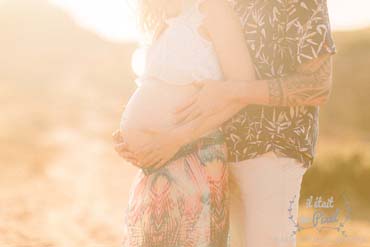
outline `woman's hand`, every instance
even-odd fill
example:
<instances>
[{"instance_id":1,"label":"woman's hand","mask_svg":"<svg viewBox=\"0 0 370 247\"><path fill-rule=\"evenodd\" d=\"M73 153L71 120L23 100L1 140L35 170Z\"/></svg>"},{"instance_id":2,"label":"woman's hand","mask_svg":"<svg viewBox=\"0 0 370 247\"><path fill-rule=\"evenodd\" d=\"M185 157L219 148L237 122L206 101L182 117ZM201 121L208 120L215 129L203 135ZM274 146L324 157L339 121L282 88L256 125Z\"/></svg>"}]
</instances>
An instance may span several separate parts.
<instances>
[{"instance_id":1,"label":"woman's hand","mask_svg":"<svg viewBox=\"0 0 370 247\"><path fill-rule=\"evenodd\" d=\"M136 166L139 166L139 163L135 153L130 150L128 145L124 140L123 134L119 129L114 132L113 132L112 136L114 144L114 147L116 151L122 158Z\"/></svg>"},{"instance_id":2,"label":"woman's hand","mask_svg":"<svg viewBox=\"0 0 370 247\"><path fill-rule=\"evenodd\" d=\"M206 119L211 116L220 112L231 105L239 104L239 100L242 94L245 89L242 83L235 82L231 83L227 81L207 81L201 82L199 84L201 88L194 96L178 107L176 109L174 113L175 115L175 125L184 125L196 119Z\"/></svg>"},{"instance_id":3,"label":"woman's hand","mask_svg":"<svg viewBox=\"0 0 370 247\"><path fill-rule=\"evenodd\" d=\"M140 167L148 168L149 167L157 169L161 167L175 155L180 149L182 145L186 144L186 137L185 139L186 132L182 131L179 127L178 129L173 129L168 131L164 131L155 135L151 138L149 143L144 144L137 153L137 159Z\"/></svg>"},{"instance_id":4,"label":"woman's hand","mask_svg":"<svg viewBox=\"0 0 370 247\"><path fill-rule=\"evenodd\" d=\"M140 149L136 152L132 151L124 140L123 134L120 130L116 130L112 135L116 152L124 159L131 163L135 166L141 168L146 168L151 167L156 169L162 166L169 160L179 151L180 147L186 143L186 138L184 138L185 133L183 130L186 128L182 128L182 135L180 132L180 127L179 129L164 131L153 135L153 138L148 139L149 143L144 143Z\"/></svg>"}]
</instances>

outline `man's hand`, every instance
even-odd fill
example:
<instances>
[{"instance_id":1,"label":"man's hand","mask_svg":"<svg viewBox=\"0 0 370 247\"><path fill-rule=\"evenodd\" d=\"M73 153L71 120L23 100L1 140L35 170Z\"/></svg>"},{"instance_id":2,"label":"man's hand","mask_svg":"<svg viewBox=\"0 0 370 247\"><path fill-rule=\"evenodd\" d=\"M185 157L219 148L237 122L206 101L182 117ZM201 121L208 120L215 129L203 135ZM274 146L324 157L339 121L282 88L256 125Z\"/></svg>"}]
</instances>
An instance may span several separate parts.
<instances>
[{"instance_id":1,"label":"man's hand","mask_svg":"<svg viewBox=\"0 0 370 247\"><path fill-rule=\"evenodd\" d=\"M226 107L230 107L231 104L235 104L241 96L240 93L243 91L237 86L244 86L240 83L231 83L227 81L206 81L200 83L201 89L192 97L183 104L176 108L175 113L175 125L184 125L196 119L205 119L224 110Z\"/></svg>"}]
</instances>

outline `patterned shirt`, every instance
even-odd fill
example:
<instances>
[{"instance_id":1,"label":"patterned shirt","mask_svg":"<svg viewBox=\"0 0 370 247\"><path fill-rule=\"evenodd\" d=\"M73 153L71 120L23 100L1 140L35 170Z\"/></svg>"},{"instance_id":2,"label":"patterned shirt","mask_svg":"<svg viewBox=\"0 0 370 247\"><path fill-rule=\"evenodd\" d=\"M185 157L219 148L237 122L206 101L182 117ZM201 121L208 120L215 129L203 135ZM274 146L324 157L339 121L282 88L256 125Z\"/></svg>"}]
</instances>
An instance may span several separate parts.
<instances>
[{"instance_id":1,"label":"patterned shirt","mask_svg":"<svg viewBox=\"0 0 370 247\"><path fill-rule=\"evenodd\" d=\"M326 0L230 0L233 7L240 16L244 29L247 42L254 64L258 79L267 79L283 77L295 71L298 65L318 57L326 53L332 54L336 52L331 33ZM257 157L257 156L273 150L278 156L295 158L307 168L312 164L314 157L319 128L318 121L319 106L313 106L277 106L249 105L222 126L229 151L229 162L236 162Z\"/></svg>"}]
</instances>

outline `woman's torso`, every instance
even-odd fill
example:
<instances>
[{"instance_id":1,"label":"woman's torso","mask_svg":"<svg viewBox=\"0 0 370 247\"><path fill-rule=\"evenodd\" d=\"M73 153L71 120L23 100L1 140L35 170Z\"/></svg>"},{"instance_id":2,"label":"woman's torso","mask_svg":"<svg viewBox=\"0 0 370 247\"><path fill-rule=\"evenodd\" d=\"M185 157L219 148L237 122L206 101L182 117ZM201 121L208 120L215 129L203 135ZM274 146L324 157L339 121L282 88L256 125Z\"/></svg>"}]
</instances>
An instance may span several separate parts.
<instances>
[{"instance_id":1,"label":"woman's torso","mask_svg":"<svg viewBox=\"0 0 370 247\"><path fill-rule=\"evenodd\" d=\"M146 63L144 73L137 80L139 87L131 97L122 116L121 123L121 129L125 134L125 138L130 145L134 148L139 146L143 138L150 138L151 132L142 130L153 130L160 131L164 129L168 130L173 124L173 112L175 108L195 94L199 89L195 86L194 82L205 80L222 80L222 71L218 62L217 56L210 41L201 36L199 32L203 17L199 11L197 3L177 17L167 20L167 26L156 41L147 49Z\"/></svg>"}]
</instances>

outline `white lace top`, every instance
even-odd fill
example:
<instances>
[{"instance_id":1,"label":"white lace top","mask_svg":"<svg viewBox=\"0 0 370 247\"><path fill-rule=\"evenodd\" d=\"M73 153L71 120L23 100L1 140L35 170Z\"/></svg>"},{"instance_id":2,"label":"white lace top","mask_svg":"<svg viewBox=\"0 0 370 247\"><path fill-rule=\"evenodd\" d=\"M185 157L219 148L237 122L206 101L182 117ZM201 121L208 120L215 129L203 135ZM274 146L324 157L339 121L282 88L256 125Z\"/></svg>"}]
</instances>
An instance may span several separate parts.
<instances>
[{"instance_id":1,"label":"white lace top","mask_svg":"<svg viewBox=\"0 0 370 247\"><path fill-rule=\"evenodd\" d=\"M182 12L179 16L166 20L167 27L160 35L158 39L147 48L146 60L143 74L136 81L139 85L145 83L150 83L149 78L156 79L172 84L181 85L189 84L195 81L208 80L222 80L222 71L217 58L215 51L211 42L201 36L198 29L202 22L204 17L199 9L199 5L202 0L196 0L196 3Z\"/></svg>"}]
</instances>

